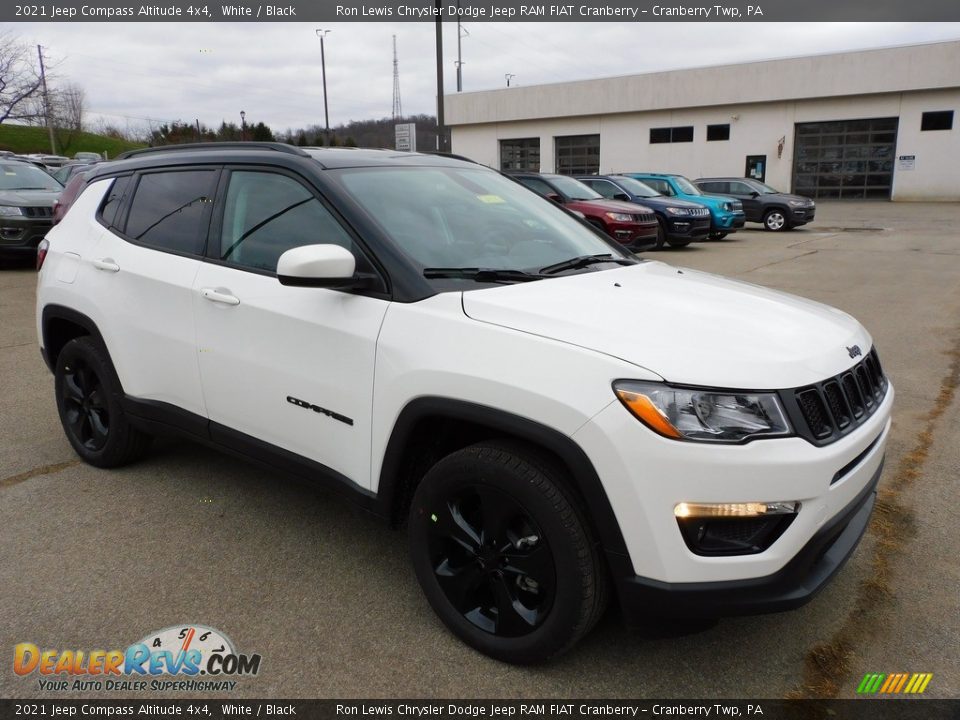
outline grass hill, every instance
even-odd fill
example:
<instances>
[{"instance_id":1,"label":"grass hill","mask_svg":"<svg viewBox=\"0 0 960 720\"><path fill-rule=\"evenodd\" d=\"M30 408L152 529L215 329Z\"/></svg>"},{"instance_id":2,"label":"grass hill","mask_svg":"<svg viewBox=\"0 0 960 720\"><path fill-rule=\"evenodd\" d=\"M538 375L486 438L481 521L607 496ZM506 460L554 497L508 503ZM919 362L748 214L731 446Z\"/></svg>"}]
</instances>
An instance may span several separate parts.
<instances>
[{"instance_id":1,"label":"grass hill","mask_svg":"<svg viewBox=\"0 0 960 720\"><path fill-rule=\"evenodd\" d=\"M45 127L14 125L6 123L0 125L0 150L9 150L19 154L42 153L50 153L50 147L48 131ZM120 139L83 132L74 133L65 148L58 145L58 154L72 157L74 153L83 151L100 153L107 152L109 158L113 158L122 152L144 146Z\"/></svg>"}]
</instances>

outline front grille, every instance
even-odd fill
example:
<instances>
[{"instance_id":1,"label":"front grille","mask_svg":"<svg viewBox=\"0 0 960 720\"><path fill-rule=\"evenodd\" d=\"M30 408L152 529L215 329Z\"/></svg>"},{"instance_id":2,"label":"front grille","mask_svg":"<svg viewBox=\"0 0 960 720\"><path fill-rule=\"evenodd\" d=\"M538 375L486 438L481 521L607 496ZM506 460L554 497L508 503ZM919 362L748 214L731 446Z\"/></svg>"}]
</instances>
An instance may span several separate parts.
<instances>
[{"instance_id":1,"label":"front grille","mask_svg":"<svg viewBox=\"0 0 960 720\"><path fill-rule=\"evenodd\" d=\"M818 444L825 444L835 441L867 420L879 407L887 391L888 384L882 370L876 350L872 349L868 355L849 370L815 385L791 391L793 397L787 397L788 412L793 409L794 420L799 434Z\"/></svg>"},{"instance_id":2,"label":"front grille","mask_svg":"<svg viewBox=\"0 0 960 720\"><path fill-rule=\"evenodd\" d=\"M33 218L38 217L52 217L53 213L52 207L46 206L34 206L30 207L24 207L20 208L24 216Z\"/></svg>"},{"instance_id":3,"label":"front grille","mask_svg":"<svg viewBox=\"0 0 960 720\"><path fill-rule=\"evenodd\" d=\"M634 214L634 221L641 223L651 223L656 222L656 215L652 213Z\"/></svg>"},{"instance_id":4,"label":"front grille","mask_svg":"<svg viewBox=\"0 0 960 720\"><path fill-rule=\"evenodd\" d=\"M689 211L689 215L695 217L704 217L709 216L710 212L708 208L696 208L698 209L693 209Z\"/></svg>"}]
</instances>

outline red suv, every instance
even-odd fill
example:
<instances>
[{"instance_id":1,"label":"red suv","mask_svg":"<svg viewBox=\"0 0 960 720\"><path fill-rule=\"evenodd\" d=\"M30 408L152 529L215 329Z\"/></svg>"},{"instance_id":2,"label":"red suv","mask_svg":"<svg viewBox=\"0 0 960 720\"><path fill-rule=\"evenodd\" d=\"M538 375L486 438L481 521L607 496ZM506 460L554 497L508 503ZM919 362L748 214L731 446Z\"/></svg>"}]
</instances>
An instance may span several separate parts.
<instances>
[{"instance_id":1,"label":"red suv","mask_svg":"<svg viewBox=\"0 0 960 720\"><path fill-rule=\"evenodd\" d=\"M580 213L587 222L601 230L627 248L634 251L651 248L656 244L658 228L656 216L652 209L638 204L606 199L583 183L571 177L553 174L527 173L510 173L512 177L527 187L572 211Z\"/></svg>"}]
</instances>

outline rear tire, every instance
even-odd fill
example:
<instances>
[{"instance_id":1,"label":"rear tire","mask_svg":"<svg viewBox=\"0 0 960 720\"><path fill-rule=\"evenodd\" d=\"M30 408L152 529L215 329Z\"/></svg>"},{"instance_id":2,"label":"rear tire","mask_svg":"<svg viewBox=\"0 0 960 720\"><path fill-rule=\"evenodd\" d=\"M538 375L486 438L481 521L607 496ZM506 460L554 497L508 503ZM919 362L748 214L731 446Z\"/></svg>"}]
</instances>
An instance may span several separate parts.
<instances>
[{"instance_id":1,"label":"rear tire","mask_svg":"<svg viewBox=\"0 0 960 720\"><path fill-rule=\"evenodd\" d=\"M69 341L58 354L55 370L55 388L58 412L67 438L79 456L87 463L102 468L118 467L134 461L143 456L149 448L151 436L130 425L121 405L123 392L106 350L96 341L89 337L81 337Z\"/></svg>"},{"instance_id":2,"label":"rear tire","mask_svg":"<svg viewBox=\"0 0 960 720\"><path fill-rule=\"evenodd\" d=\"M593 627L605 609L607 592L604 566L586 525L561 482L561 472L532 449L516 442L477 444L452 453L433 466L416 489L409 516L410 552L416 574L427 599L443 623L466 644L495 659L518 664L541 663L569 649Z\"/></svg>"}]
</instances>

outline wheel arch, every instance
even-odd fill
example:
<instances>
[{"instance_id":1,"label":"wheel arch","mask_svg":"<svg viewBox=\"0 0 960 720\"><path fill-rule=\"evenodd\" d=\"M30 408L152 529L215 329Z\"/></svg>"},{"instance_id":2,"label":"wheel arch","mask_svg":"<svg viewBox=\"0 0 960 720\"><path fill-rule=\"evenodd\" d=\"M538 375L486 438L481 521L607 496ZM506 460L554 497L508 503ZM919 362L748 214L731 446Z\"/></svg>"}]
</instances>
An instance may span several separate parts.
<instances>
[{"instance_id":1,"label":"wheel arch","mask_svg":"<svg viewBox=\"0 0 960 720\"><path fill-rule=\"evenodd\" d=\"M60 305L52 304L44 307L41 314L41 325L43 357L49 369L53 372L56 367L57 359L62 349L69 341L81 336L90 336L106 347L101 334L95 322L87 316L73 309Z\"/></svg>"},{"instance_id":2,"label":"wheel arch","mask_svg":"<svg viewBox=\"0 0 960 720\"><path fill-rule=\"evenodd\" d=\"M397 418L384 453L377 493L379 512L397 525L402 521L417 484L432 464L451 452L479 441L490 439L512 439L521 441L548 455L563 468L571 490L583 507L586 520L608 556L612 553L628 561L628 551L614 512L598 475L587 455L572 438L542 424L502 410L470 402L438 397L420 397L407 404ZM454 435L452 444L445 444L441 438L431 454L431 431L439 428Z\"/></svg>"}]
</instances>

